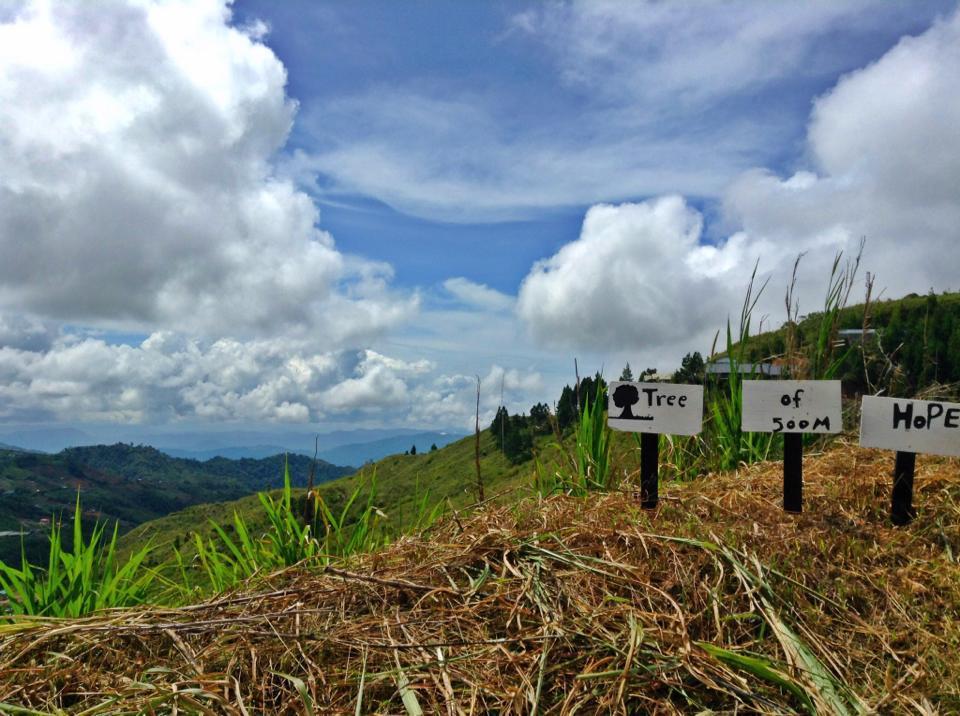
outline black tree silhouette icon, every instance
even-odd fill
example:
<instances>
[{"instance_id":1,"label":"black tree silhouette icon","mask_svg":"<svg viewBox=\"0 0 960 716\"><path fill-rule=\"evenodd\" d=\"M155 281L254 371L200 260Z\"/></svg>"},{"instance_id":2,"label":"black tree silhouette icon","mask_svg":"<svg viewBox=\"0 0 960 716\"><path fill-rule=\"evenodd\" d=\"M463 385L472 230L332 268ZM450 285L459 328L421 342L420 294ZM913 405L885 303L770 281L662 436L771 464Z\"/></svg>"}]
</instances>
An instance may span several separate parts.
<instances>
[{"instance_id":1,"label":"black tree silhouette icon","mask_svg":"<svg viewBox=\"0 0 960 716\"><path fill-rule=\"evenodd\" d=\"M632 411L632 406L639 401L639 392L635 386L627 384L621 384L613 393L613 399L614 403L617 407L622 409L619 419L636 419Z\"/></svg>"}]
</instances>

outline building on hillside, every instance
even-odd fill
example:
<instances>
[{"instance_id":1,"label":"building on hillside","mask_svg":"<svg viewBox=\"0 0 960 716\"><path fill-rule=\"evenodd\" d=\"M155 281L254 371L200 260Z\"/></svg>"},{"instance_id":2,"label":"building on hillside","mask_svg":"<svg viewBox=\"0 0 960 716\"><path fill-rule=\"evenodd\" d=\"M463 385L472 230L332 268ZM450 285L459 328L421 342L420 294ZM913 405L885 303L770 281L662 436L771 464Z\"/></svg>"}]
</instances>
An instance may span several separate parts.
<instances>
[{"instance_id":1,"label":"building on hillside","mask_svg":"<svg viewBox=\"0 0 960 716\"><path fill-rule=\"evenodd\" d=\"M642 382L655 382L666 383L672 381L674 374L672 373L667 373L656 372L652 373L646 373L641 375L638 380Z\"/></svg>"},{"instance_id":2,"label":"building on hillside","mask_svg":"<svg viewBox=\"0 0 960 716\"><path fill-rule=\"evenodd\" d=\"M838 338L843 341L845 345L857 345L862 343L875 341L878 335L877 329L842 329L838 331Z\"/></svg>"},{"instance_id":3,"label":"building on hillside","mask_svg":"<svg viewBox=\"0 0 960 716\"><path fill-rule=\"evenodd\" d=\"M769 362L751 363L745 363L738 364L738 373L743 376L770 377L776 378L781 376L783 367ZM731 362L729 358L720 358L706 363L705 370L706 374L715 376L722 379L728 377L731 373Z\"/></svg>"}]
</instances>

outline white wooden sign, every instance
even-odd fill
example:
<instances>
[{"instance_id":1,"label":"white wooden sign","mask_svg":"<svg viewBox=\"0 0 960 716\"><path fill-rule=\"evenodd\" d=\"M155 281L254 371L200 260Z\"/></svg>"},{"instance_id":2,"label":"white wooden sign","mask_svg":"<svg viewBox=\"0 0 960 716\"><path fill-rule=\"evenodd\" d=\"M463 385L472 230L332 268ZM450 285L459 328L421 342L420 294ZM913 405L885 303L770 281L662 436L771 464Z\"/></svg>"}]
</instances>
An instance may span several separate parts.
<instances>
[{"instance_id":1,"label":"white wooden sign","mask_svg":"<svg viewBox=\"0 0 960 716\"><path fill-rule=\"evenodd\" d=\"M621 431L686 435L693 435L701 432L703 412L703 386L659 383L612 382L608 386L608 425L613 429Z\"/></svg>"},{"instance_id":2,"label":"white wooden sign","mask_svg":"<svg viewBox=\"0 0 960 716\"><path fill-rule=\"evenodd\" d=\"M875 447L915 453L925 453L950 456L960 456L960 404L936 401L914 400L872 396L864 396L861 405L861 421L860 444L865 447Z\"/></svg>"},{"instance_id":3,"label":"white wooden sign","mask_svg":"<svg viewBox=\"0 0 960 716\"><path fill-rule=\"evenodd\" d=\"M748 432L797 433L836 433L842 431L841 381L761 380L744 380L741 429Z\"/></svg>"}]
</instances>

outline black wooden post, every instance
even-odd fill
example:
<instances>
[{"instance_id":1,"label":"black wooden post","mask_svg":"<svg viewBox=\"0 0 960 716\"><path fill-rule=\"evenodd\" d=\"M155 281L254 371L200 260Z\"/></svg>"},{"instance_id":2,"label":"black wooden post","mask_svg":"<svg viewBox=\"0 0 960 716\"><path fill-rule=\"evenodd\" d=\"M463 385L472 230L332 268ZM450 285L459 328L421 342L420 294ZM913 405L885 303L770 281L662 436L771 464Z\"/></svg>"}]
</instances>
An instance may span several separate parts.
<instances>
[{"instance_id":1,"label":"black wooden post","mask_svg":"<svg viewBox=\"0 0 960 716\"><path fill-rule=\"evenodd\" d=\"M916 454L912 452L896 451L892 496L891 519L894 525L905 525L912 521L916 514L913 504L913 486Z\"/></svg>"},{"instance_id":2,"label":"black wooden post","mask_svg":"<svg viewBox=\"0 0 960 716\"><path fill-rule=\"evenodd\" d=\"M641 508L653 509L658 505L658 469L659 433L641 433Z\"/></svg>"},{"instance_id":3,"label":"black wooden post","mask_svg":"<svg viewBox=\"0 0 960 716\"><path fill-rule=\"evenodd\" d=\"M802 433L784 433L784 461L783 484L783 500L784 510L788 512L800 513L802 509L803 498L802 465L803 448L802 443Z\"/></svg>"}]
</instances>

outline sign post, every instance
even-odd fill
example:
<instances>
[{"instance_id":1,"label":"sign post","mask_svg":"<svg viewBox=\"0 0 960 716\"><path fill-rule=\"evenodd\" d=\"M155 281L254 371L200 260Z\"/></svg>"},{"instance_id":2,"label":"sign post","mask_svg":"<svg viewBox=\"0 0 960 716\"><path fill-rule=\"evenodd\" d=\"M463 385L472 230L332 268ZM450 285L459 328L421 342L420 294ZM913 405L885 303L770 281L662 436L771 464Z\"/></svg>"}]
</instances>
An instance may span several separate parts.
<instances>
[{"instance_id":1,"label":"sign post","mask_svg":"<svg viewBox=\"0 0 960 716\"><path fill-rule=\"evenodd\" d=\"M703 405L703 387L695 385L625 382L611 382L608 387L608 426L614 430L641 433L641 506L650 510L658 505L658 463L659 437L661 433L692 435L699 433L702 427Z\"/></svg>"},{"instance_id":2,"label":"sign post","mask_svg":"<svg viewBox=\"0 0 960 716\"><path fill-rule=\"evenodd\" d=\"M743 384L743 402L741 430L752 432L784 433L783 505L786 512L802 512L803 496L802 469L802 437L804 433L836 433L842 431L841 381L745 380Z\"/></svg>"},{"instance_id":3,"label":"sign post","mask_svg":"<svg viewBox=\"0 0 960 716\"><path fill-rule=\"evenodd\" d=\"M913 486L915 467L915 457L918 452L950 456L960 456L960 404L935 401L900 399L865 395L862 400L860 446L883 448L896 450L891 507L891 521L897 526L908 524L916 515L913 503Z\"/></svg>"}]
</instances>

